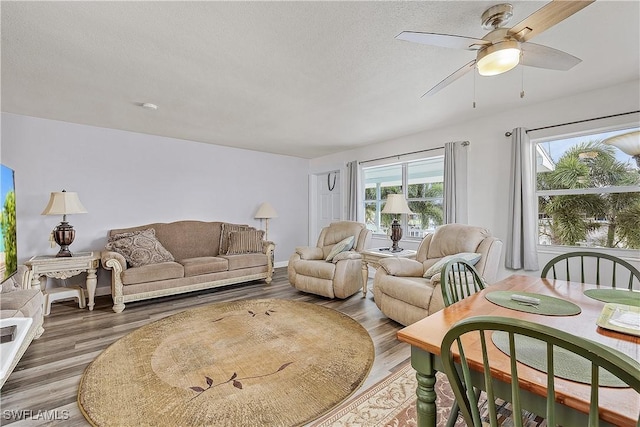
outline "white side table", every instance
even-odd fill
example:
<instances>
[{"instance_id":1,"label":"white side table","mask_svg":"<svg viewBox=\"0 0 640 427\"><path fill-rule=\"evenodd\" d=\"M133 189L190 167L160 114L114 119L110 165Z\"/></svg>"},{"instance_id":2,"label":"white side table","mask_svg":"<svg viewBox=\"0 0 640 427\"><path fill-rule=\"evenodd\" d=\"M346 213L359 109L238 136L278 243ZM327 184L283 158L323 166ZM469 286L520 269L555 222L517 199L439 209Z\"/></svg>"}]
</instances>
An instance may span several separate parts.
<instances>
[{"instance_id":1,"label":"white side table","mask_svg":"<svg viewBox=\"0 0 640 427\"><path fill-rule=\"evenodd\" d=\"M376 270L379 266L379 261L382 259L392 257L415 259L417 252L413 250L404 249L398 252L392 252L387 248L371 248L361 252L362 258L363 259L362 266L363 271L362 273L365 285L363 288L363 297L366 297L367 291L367 285L369 270L368 272L369 265Z\"/></svg>"},{"instance_id":2,"label":"white side table","mask_svg":"<svg viewBox=\"0 0 640 427\"><path fill-rule=\"evenodd\" d=\"M13 317L0 319L0 327L5 327L13 325L17 326L15 337L12 342L0 343L0 378L2 385L12 369L12 365L18 354L19 350L27 350L21 348L33 320L32 318L25 318Z\"/></svg>"},{"instance_id":3,"label":"white side table","mask_svg":"<svg viewBox=\"0 0 640 427\"><path fill-rule=\"evenodd\" d=\"M30 281L33 288L40 289L40 278L43 276L60 279L66 279L77 275L83 272L87 272L86 285L88 296L88 304L89 310L93 310L97 278L96 274L100 259L100 252L84 252L80 253L76 253L71 257L58 257L47 255L33 257L24 264L30 269ZM78 287L61 287L48 290L50 291L43 290L45 298L44 309L45 315L48 315L50 311L50 304L57 300L77 297L81 308L85 308L84 291Z\"/></svg>"}]
</instances>

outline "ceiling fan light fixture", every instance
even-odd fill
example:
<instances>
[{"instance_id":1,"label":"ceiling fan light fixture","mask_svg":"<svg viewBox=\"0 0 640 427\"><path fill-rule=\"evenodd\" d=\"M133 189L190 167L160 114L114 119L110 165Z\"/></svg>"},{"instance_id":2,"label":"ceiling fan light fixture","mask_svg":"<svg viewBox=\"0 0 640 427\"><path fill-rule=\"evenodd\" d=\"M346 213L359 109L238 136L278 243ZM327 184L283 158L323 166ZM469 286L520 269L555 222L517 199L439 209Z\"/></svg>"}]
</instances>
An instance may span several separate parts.
<instances>
[{"instance_id":1,"label":"ceiling fan light fixture","mask_svg":"<svg viewBox=\"0 0 640 427\"><path fill-rule=\"evenodd\" d=\"M514 40L505 40L488 46L480 50L477 55L477 65L479 74L483 76L491 76L500 74L510 70L517 66L520 60L520 46L518 42Z\"/></svg>"}]
</instances>

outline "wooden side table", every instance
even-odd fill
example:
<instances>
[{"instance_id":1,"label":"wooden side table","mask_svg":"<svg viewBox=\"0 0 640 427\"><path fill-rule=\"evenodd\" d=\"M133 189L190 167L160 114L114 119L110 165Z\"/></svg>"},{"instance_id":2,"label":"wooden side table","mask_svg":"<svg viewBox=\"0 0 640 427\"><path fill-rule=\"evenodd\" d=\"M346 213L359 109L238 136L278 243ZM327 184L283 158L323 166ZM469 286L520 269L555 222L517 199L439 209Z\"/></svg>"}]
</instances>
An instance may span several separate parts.
<instances>
[{"instance_id":1,"label":"wooden side table","mask_svg":"<svg viewBox=\"0 0 640 427\"><path fill-rule=\"evenodd\" d=\"M29 279L33 288L40 289L40 278L43 276L60 279L66 279L77 275L83 272L87 272L86 285L88 296L88 304L89 310L93 310L97 278L96 272L100 261L100 252L83 252L76 253L71 257L58 257L46 255L42 256L34 256L24 264L30 269ZM65 298L69 298L78 297L80 308L84 308L84 291L78 287L58 287L47 292L45 288L43 291L45 298L45 315L48 315L51 302Z\"/></svg>"},{"instance_id":2,"label":"wooden side table","mask_svg":"<svg viewBox=\"0 0 640 427\"><path fill-rule=\"evenodd\" d=\"M363 297L366 297L367 291L367 286L369 271L368 272L369 265L376 270L379 266L379 261L382 259L392 257L415 259L417 252L414 250L405 249L398 252L392 252L387 248L373 248L362 251L361 253L363 261L362 264L362 273L364 281L363 293Z\"/></svg>"}]
</instances>

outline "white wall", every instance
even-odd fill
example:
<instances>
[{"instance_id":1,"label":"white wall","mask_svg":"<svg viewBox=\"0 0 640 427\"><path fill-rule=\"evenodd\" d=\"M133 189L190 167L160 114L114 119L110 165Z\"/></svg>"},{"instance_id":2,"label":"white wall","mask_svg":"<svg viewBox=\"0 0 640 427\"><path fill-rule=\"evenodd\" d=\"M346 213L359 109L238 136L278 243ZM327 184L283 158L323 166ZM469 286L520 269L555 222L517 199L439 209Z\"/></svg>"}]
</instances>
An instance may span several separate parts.
<instances>
[{"instance_id":1,"label":"white wall","mask_svg":"<svg viewBox=\"0 0 640 427\"><path fill-rule=\"evenodd\" d=\"M108 229L187 219L246 223L259 227L261 223L253 217L259 205L266 200L273 205L280 216L269 221L269 239L276 242L275 265L284 265L296 246L307 244L308 228L308 160L162 137L2 113L1 162L15 170L19 263L37 254L55 254L58 250L49 246L49 234L62 218L41 215L52 191L76 191L89 213L66 218L76 230L76 238L71 247L71 251L101 250L106 243ZM110 274L104 271L99 274L99 287L109 286ZM110 292L99 288L100 293ZM81 281L82 277L70 280Z\"/></svg>"},{"instance_id":2,"label":"white wall","mask_svg":"<svg viewBox=\"0 0 640 427\"><path fill-rule=\"evenodd\" d=\"M448 127L416 134L346 152L314 159L310 163L310 174L337 169L344 171L346 162L354 160L365 160L442 146L447 141L470 140L468 174L469 224L490 228L494 235L506 242L507 232L510 171L511 138L505 137L505 132L517 127L534 128L621 113L640 110L640 80L629 83L537 105L528 105L525 97L521 108L490 116L481 117L482 107L477 108L479 119ZM579 125L564 126L547 131L530 133L532 138L544 137L553 133L564 134L621 123L638 123L638 114L614 119L596 121ZM506 277L514 272L505 268L502 260L499 277ZM373 239L372 246L387 246L390 241ZM635 260L633 264L640 267L640 254L626 252ZM417 247L417 242L403 241L401 246L411 249ZM548 254L541 254L540 261L541 267L552 257ZM539 275L539 272L518 271L519 274Z\"/></svg>"}]
</instances>

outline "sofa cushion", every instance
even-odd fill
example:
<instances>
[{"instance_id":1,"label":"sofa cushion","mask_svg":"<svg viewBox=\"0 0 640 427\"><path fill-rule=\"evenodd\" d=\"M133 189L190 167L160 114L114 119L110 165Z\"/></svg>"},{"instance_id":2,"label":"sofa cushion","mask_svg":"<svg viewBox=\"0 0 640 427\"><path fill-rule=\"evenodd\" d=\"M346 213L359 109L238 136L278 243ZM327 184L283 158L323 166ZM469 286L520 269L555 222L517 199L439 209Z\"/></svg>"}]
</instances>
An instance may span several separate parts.
<instances>
[{"instance_id":1,"label":"sofa cushion","mask_svg":"<svg viewBox=\"0 0 640 427\"><path fill-rule=\"evenodd\" d=\"M1 294L0 301L0 308L3 310L15 310L16 312L15 316L22 317L31 317L43 308L43 295L41 291L36 289L24 289L16 291Z\"/></svg>"},{"instance_id":2,"label":"sofa cushion","mask_svg":"<svg viewBox=\"0 0 640 427\"><path fill-rule=\"evenodd\" d=\"M262 253L263 249L264 231L260 230L243 230L241 231L234 231L229 233L229 240L228 249L226 253L228 255L232 255L252 253Z\"/></svg>"},{"instance_id":3,"label":"sofa cushion","mask_svg":"<svg viewBox=\"0 0 640 427\"><path fill-rule=\"evenodd\" d=\"M460 254L449 255L442 258L437 261L432 265L424 271L423 277L430 278L436 274L441 272L442 268L446 265L446 263L453 259L458 258L462 259L466 261L471 265L475 265L480 259L482 255L479 253L458 253Z\"/></svg>"},{"instance_id":4,"label":"sofa cushion","mask_svg":"<svg viewBox=\"0 0 640 427\"><path fill-rule=\"evenodd\" d=\"M184 268L184 277L188 277L211 273L219 272L228 270L228 260L220 257L200 257L196 258L192 258L178 261Z\"/></svg>"},{"instance_id":5,"label":"sofa cushion","mask_svg":"<svg viewBox=\"0 0 640 427\"><path fill-rule=\"evenodd\" d=\"M158 263L174 261L174 257L167 251L156 237L154 228L127 233L117 234L110 237L105 249L120 253L132 267L138 267Z\"/></svg>"},{"instance_id":6,"label":"sofa cushion","mask_svg":"<svg viewBox=\"0 0 640 427\"><path fill-rule=\"evenodd\" d=\"M268 261L266 255L262 253L249 253L251 254L233 255L225 255L220 257L228 260L228 270L230 271L248 268L266 266Z\"/></svg>"},{"instance_id":7,"label":"sofa cushion","mask_svg":"<svg viewBox=\"0 0 640 427\"><path fill-rule=\"evenodd\" d=\"M325 261L332 261L334 257L340 253L348 251L352 249L355 241L355 236L350 236L346 238L335 244L327 256Z\"/></svg>"},{"instance_id":8,"label":"sofa cushion","mask_svg":"<svg viewBox=\"0 0 640 427\"><path fill-rule=\"evenodd\" d=\"M8 309L1 309L0 312L0 319L3 319L15 317L18 315L18 310Z\"/></svg>"},{"instance_id":9,"label":"sofa cushion","mask_svg":"<svg viewBox=\"0 0 640 427\"><path fill-rule=\"evenodd\" d=\"M164 263L151 264L139 267L131 268L123 271L121 277L123 284L126 285L163 280L178 278L184 277L184 267L180 264L176 262L162 262Z\"/></svg>"}]
</instances>

